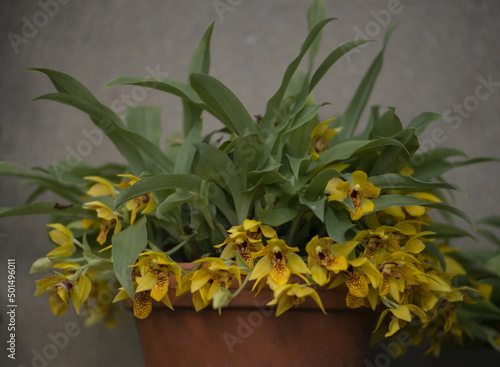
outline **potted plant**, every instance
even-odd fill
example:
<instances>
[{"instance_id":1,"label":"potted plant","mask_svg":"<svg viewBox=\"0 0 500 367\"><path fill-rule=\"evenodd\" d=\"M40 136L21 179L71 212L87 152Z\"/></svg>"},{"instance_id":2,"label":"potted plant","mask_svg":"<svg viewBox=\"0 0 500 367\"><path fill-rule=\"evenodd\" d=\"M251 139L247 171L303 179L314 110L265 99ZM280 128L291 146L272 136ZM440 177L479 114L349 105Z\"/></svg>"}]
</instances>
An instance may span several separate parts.
<instances>
[{"instance_id":1,"label":"potted plant","mask_svg":"<svg viewBox=\"0 0 500 367\"><path fill-rule=\"evenodd\" d=\"M457 310L476 288L485 294L485 288L498 289L498 283L477 281L459 286L452 280L465 269L449 255L450 249L439 241L464 233L460 227L430 219L429 212L441 212L471 223L465 214L446 202L445 193L459 188L440 179L447 169L474 161L449 162L450 151L437 150L418 157L426 163L413 168L411 159L418 155L419 135L442 115L426 111L404 125L391 107L385 111L373 107L367 125L360 134L355 131L382 64L385 47L395 26L388 30L380 53L374 60L344 115L334 118L319 119L321 106L311 93L335 62L349 51L371 40L351 41L332 51L315 70L314 64L322 29L333 19L325 19L321 1L314 1L309 11L309 33L299 53L286 70L280 87L268 102L264 114L253 119L235 95L222 83L209 75L211 25L194 53L186 84L170 79L117 78L105 86L136 85L164 91L181 97L184 111L183 138L162 147L159 109L154 107L129 108L125 124L113 111L100 103L82 84L65 74L47 69L33 69L48 75L58 92L36 98L61 102L83 111L108 136L127 161L127 166L111 165L100 167L55 165L44 172L23 170L7 162L0 163L1 174L26 177L41 190L51 189L62 197L65 203L39 202L1 209L0 216L50 214L56 218L48 225L54 248L32 265L31 273L52 272L38 280L36 295L47 294L52 312L60 316L71 306L88 316L89 323L102 320L109 325L116 324L117 303L102 304L96 301L100 289L115 291L115 301L130 299L143 339L146 359L150 365L198 365L204 362L219 365L290 359L288 365L336 363L360 364L372 329L389 338L402 329L430 338L431 350L437 353L447 339L461 340L466 329L457 321ZM201 113L213 114L225 127L203 135ZM306 73L298 73L298 67L307 54L310 63ZM197 353L186 353L180 348L195 341ZM271 355L261 353L262 343L272 346ZM498 343L494 327L486 339ZM352 346L340 346L340 341L350 341ZM223 346L223 352L213 350L217 344ZM492 298L484 297L485 303L491 305ZM206 335L217 335L217 341Z\"/></svg>"}]
</instances>

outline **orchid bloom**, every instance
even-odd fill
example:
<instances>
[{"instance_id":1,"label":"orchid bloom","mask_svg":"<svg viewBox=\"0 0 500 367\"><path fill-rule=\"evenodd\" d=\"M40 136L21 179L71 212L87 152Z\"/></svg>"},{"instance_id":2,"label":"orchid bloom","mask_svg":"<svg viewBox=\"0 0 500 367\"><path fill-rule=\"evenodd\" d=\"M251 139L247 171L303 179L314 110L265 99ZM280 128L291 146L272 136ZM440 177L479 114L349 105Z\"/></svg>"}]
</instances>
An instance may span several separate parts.
<instances>
[{"instance_id":1,"label":"orchid bloom","mask_svg":"<svg viewBox=\"0 0 500 367\"><path fill-rule=\"evenodd\" d=\"M73 241L74 236L71 230L61 224L56 223L54 224L49 224L46 226L54 229L49 232L49 234L53 242L60 246L47 253L48 258L56 256L64 257L71 256L76 250Z\"/></svg>"},{"instance_id":2,"label":"orchid bloom","mask_svg":"<svg viewBox=\"0 0 500 367\"><path fill-rule=\"evenodd\" d=\"M108 180L102 177L96 176L87 176L83 178L86 180L97 182L87 191L87 195L92 197L99 196L107 196L116 197L116 191L112 183Z\"/></svg>"},{"instance_id":3,"label":"orchid bloom","mask_svg":"<svg viewBox=\"0 0 500 367\"><path fill-rule=\"evenodd\" d=\"M269 280L271 288L274 289L274 299L266 305L273 305L278 304L276 311L276 316L279 316L286 311L293 307L297 307L305 301L305 297L309 296L316 302L324 314L326 314L320 298L317 292L313 288L296 283L292 284L285 284L280 286L274 283L271 277Z\"/></svg>"},{"instance_id":4,"label":"orchid bloom","mask_svg":"<svg viewBox=\"0 0 500 367\"><path fill-rule=\"evenodd\" d=\"M241 273L237 266L231 265L227 265L221 258L202 258L193 262L203 264L200 268L188 274L182 279L181 286L177 291L177 296L187 291L191 291L193 304L197 312L209 305L216 293L220 291L224 288L228 289L235 280L241 285Z\"/></svg>"},{"instance_id":5,"label":"orchid bloom","mask_svg":"<svg viewBox=\"0 0 500 367\"><path fill-rule=\"evenodd\" d=\"M53 313L58 316L65 313L69 305L69 298L71 297L73 305L78 315L79 313L79 308L87 299L90 293L92 286L90 279L81 273L77 281L76 281L60 273L57 273L46 278L35 281L37 288L34 297L49 292L49 301L50 307Z\"/></svg>"},{"instance_id":6,"label":"orchid bloom","mask_svg":"<svg viewBox=\"0 0 500 367\"><path fill-rule=\"evenodd\" d=\"M367 180L367 174L362 171L356 171L352 173L353 187L348 181L344 181L340 178L334 178L330 180L326 186L325 191L329 196L327 201L333 201L333 200L342 202L348 198L351 198L354 207L354 211L349 209L352 220L358 220L366 213L372 212L374 209L374 205L370 198L377 198L380 193L380 189L374 186L373 183Z\"/></svg>"},{"instance_id":7,"label":"orchid bloom","mask_svg":"<svg viewBox=\"0 0 500 367\"><path fill-rule=\"evenodd\" d=\"M107 238L107 234L112 227L114 227L114 234L120 233L121 229L121 224L117 215L114 211L103 203L99 201L92 201L84 204L83 207L90 210L96 210L97 214L97 217L101 219L100 228L100 232L97 238L97 240L101 245L105 243ZM84 228L88 228L91 223L87 222L83 222Z\"/></svg>"},{"instance_id":8,"label":"orchid bloom","mask_svg":"<svg viewBox=\"0 0 500 367\"><path fill-rule=\"evenodd\" d=\"M403 327L407 324L405 323L412 321L412 313L418 316L421 322L425 324L429 322L428 316L422 309L415 305L411 304L401 305L396 308L390 308L383 310L379 318L376 330L379 328L386 315L389 314L391 315L391 319L388 332L385 335L385 337L389 337L393 335Z\"/></svg>"},{"instance_id":9,"label":"orchid bloom","mask_svg":"<svg viewBox=\"0 0 500 367\"><path fill-rule=\"evenodd\" d=\"M138 211L142 209L142 214L147 214L152 212L155 208L151 193L145 194L133 199L128 201L126 205L127 210L131 210L131 216L130 221L132 225L134 224ZM117 185L118 186L123 189L125 189L131 186L140 180L140 178L133 175L127 174L121 174L117 176L129 178Z\"/></svg>"},{"instance_id":10,"label":"orchid bloom","mask_svg":"<svg viewBox=\"0 0 500 367\"><path fill-rule=\"evenodd\" d=\"M322 122L315 127L312 132L311 137L310 148L310 152L313 161L319 158L319 153L324 152L328 147L330 139L339 132L342 128L330 129L327 125L335 118L331 118Z\"/></svg>"},{"instance_id":11,"label":"orchid bloom","mask_svg":"<svg viewBox=\"0 0 500 367\"><path fill-rule=\"evenodd\" d=\"M181 281L181 268L177 263L170 261L168 257L164 253L149 251L140 254L138 262L133 266L139 268L140 276L134 277L137 284L135 291L136 297L134 304L134 313L139 319L146 318L149 314L149 306L147 306L151 301L148 296L156 301L161 302L171 309L173 309L172 305L168 296L169 282L170 276L174 277L179 285Z\"/></svg>"},{"instance_id":12,"label":"orchid bloom","mask_svg":"<svg viewBox=\"0 0 500 367\"><path fill-rule=\"evenodd\" d=\"M259 252L263 249L262 235L267 238L273 238L277 236L276 231L270 227L262 224L263 223L253 220L245 219L242 225L234 226L228 230L229 237L221 244L214 247L219 248L225 246L219 258L230 260L235 258L237 251L250 268L253 268L254 264L254 259L251 254Z\"/></svg>"},{"instance_id":13,"label":"orchid bloom","mask_svg":"<svg viewBox=\"0 0 500 367\"><path fill-rule=\"evenodd\" d=\"M328 237L320 238L317 235L311 239L306 246L306 250L308 254L308 262L312 277L315 282L321 286L326 285L329 281L332 273L337 274L341 271L346 271L348 267L348 262L347 258L352 251L357 246L358 242L354 241L348 241L347 244L338 244Z\"/></svg>"},{"instance_id":14,"label":"orchid bloom","mask_svg":"<svg viewBox=\"0 0 500 367\"><path fill-rule=\"evenodd\" d=\"M274 238L269 240L267 245L259 252L252 255L255 257L262 257L255 266L250 276L249 280L256 280L253 289L266 277L270 277L276 285L281 286L289 281L291 274L295 274L306 280L302 275L308 273L309 270L301 257L294 253L299 251L298 247L292 248L286 245L284 241L280 239Z\"/></svg>"}]
</instances>

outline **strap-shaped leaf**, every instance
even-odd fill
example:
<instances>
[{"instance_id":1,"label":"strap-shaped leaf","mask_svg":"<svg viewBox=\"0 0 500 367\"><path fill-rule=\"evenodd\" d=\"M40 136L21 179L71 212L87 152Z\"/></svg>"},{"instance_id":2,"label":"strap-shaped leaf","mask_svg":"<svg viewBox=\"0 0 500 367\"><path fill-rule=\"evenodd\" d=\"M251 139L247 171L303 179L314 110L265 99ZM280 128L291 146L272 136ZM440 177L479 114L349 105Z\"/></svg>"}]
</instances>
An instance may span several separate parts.
<instances>
[{"instance_id":1,"label":"strap-shaped leaf","mask_svg":"<svg viewBox=\"0 0 500 367\"><path fill-rule=\"evenodd\" d=\"M430 231L435 233L434 238L438 238L449 239L454 238L469 237L477 241L475 237L467 231L460 227L449 224L443 223L433 222L426 225L425 228L426 231Z\"/></svg>"},{"instance_id":2,"label":"strap-shaped leaf","mask_svg":"<svg viewBox=\"0 0 500 367\"><path fill-rule=\"evenodd\" d=\"M417 136L421 135L430 124L441 119L444 115L434 112L427 112L422 113L413 119L407 127L408 128L414 129Z\"/></svg>"},{"instance_id":3,"label":"strap-shaped leaf","mask_svg":"<svg viewBox=\"0 0 500 367\"><path fill-rule=\"evenodd\" d=\"M147 79L136 77L118 77L106 84L103 88L109 88L120 85L127 85L140 86L166 92L183 98L195 104L203 107L203 103L191 87L181 82L165 78L159 79Z\"/></svg>"},{"instance_id":4,"label":"strap-shaped leaf","mask_svg":"<svg viewBox=\"0 0 500 367\"><path fill-rule=\"evenodd\" d=\"M176 189L182 189L188 191L199 191L202 181L202 179L196 175L192 174L159 174L152 176L144 177L126 189L120 192L120 193L115 200L115 206L118 208L126 202L142 195L158 191Z\"/></svg>"},{"instance_id":5,"label":"strap-shaped leaf","mask_svg":"<svg viewBox=\"0 0 500 367\"><path fill-rule=\"evenodd\" d=\"M357 40L355 41L348 42L338 47L328 55L312 76L311 81L309 87L309 94L322 79L332 66L342 57L350 51L355 48L361 45L375 41L373 40Z\"/></svg>"},{"instance_id":6,"label":"strap-shaped leaf","mask_svg":"<svg viewBox=\"0 0 500 367\"><path fill-rule=\"evenodd\" d=\"M316 25L325 18L325 8L323 0L314 0L311 4L309 8L307 13L307 17L308 31L311 32L315 25ZM308 76L310 74L314 65L314 60L318 52L321 41L322 36L321 31L312 44L309 51Z\"/></svg>"},{"instance_id":7,"label":"strap-shaped leaf","mask_svg":"<svg viewBox=\"0 0 500 367\"><path fill-rule=\"evenodd\" d=\"M334 20L333 18L328 18L317 23L308 35L301 47L301 50L298 56L290 63L285 72L280 86L276 93L270 98L266 106L266 110L265 114L260 122L261 127L269 129L273 126L276 116L275 117L276 111L280 111L280 107L287 88L300 63L307 52L326 24Z\"/></svg>"},{"instance_id":8,"label":"strap-shaped leaf","mask_svg":"<svg viewBox=\"0 0 500 367\"><path fill-rule=\"evenodd\" d=\"M400 120L395 113L395 108L389 108L385 113L376 120L369 135L369 138L372 139L379 137L392 137L397 134L402 130L402 124Z\"/></svg>"},{"instance_id":9,"label":"strap-shaped leaf","mask_svg":"<svg viewBox=\"0 0 500 367\"><path fill-rule=\"evenodd\" d=\"M460 190L457 185L443 182L428 182L419 180L412 177L394 173L389 173L377 176L370 176L370 181L377 187L381 189L396 190L408 192L429 191L435 189L443 189Z\"/></svg>"},{"instance_id":10,"label":"strap-shaped leaf","mask_svg":"<svg viewBox=\"0 0 500 367\"><path fill-rule=\"evenodd\" d=\"M138 106L134 107L127 107L126 112L127 128L131 131L147 139L157 146L160 146L162 133L161 120L162 108L158 106Z\"/></svg>"},{"instance_id":11,"label":"strap-shaped leaf","mask_svg":"<svg viewBox=\"0 0 500 367\"><path fill-rule=\"evenodd\" d=\"M327 231L329 237L338 243L346 243L345 233L351 228L355 226L354 225L349 218L348 212L344 210L336 212L330 207L328 207L326 213L325 220L325 224Z\"/></svg>"},{"instance_id":12,"label":"strap-shaped leaf","mask_svg":"<svg viewBox=\"0 0 500 367\"><path fill-rule=\"evenodd\" d=\"M100 104L100 103L92 93L80 82L74 78L64 73L57 71L49 69L43 68L28 68L24 70L32 70L41 72L47 75L57 90L58 92L62 93L75 95L83 98L93 103Z\"/></svg>"},{"instance_id":13,"label":"strap-shaped leaf","mask_svg":"<svg viewBox=\"0 0 500 367\"><path fill-rule=\"evenodd\" d=\"M57 216L76 216L82 218L95 218L95 211L87 210L84 209L79 206L68 205L64 205L54 202L38 202L40 203L25 204L14 207L4 207L0 208L0 218L15 216L34 215L38 215L45 214Z\"/></svg>"},{"instance_id":14,"label":"strap-shaped leaf","mask_svg":"<svg viewBox=\"0 0 500 367\"><path fill-rule=\"evenodd\" d=\"M140 149L148 158L154 162L165 172L171 172L173 168L173 164L157 146L141 136L137 134L120 127L122 121L115 115L110 113L99 105L75 95L60 93L53 93L38 97L36 100L44 99L59 102L76 108L90 115L94 124L101 128L115 145L122 155L126 158L135 174L140 174L145 166L144 162L139 152Z\"/></svg>"},{"instance_id":15,"label":"strap-shaped leaf","mask_svg":"<svg viewBox=\"0 0 500 367\"><path fill-rule=\"evenodd\" d=\"M320 195L324 193L326 185L332 178L339 177L343 177L340 172L334 169L328 169L321 172L311 180L311 181L305 192L304 197L308 200L312 201L313 200Z\"/></svg>"},{"instance_id":16,"label":"strap-shaped leaf","mask_svg":"<svg viewBox=\"0 0 500 367\"><path fill-rule=\"evenodd\" d=\"M217 183L220 187L227 188L236 200L246 188L246 177L241 176L239 169L229 157L225 153L213 146L206 143L200 142L196 146L200 154L200 160L197 169L197 173L204 179Z\"/></svg>"},{"instance_id":17,"label":"strap-shaped leaf","mask_svg":"<svg viewBox=\"0 0 500 367\"><path fill-rule=\"evenodd\" d=\"M190 82L193 88L198 94L203 101L211 110L220 121L234 133L241 135L247 130L254 132L258 131L256 125L248 112L240 101L229 88L216 79L206 74L195 73L191 75Z\"/></svg>"},{"instance_id":18,"label":"strap-shaped leaf","mask_svg":"<svg viewBox=\"0 0 500 367\"><path fill-rule=\"evenodd\" d=\"M132 267L139 255L147 246L147 229L146 225L147 221L146 217L142 217L131 226L117 234L112 236L112 250L113 266L118 280L129 296L133 299L135 298L132 282Z\"/></svg>"},{"instance_id":19,"label":"strap-shaped leaf","mask_svg":"<svg viewBox=\"0 0 500 367\"><path fill-rule=\"evenodd\" d=\"M367 103L373 89L375 82L382 67L383 59L386 46L392 34L400 23L399 22L390 26L387 31L384 38L382 50L373 61L357 89L347 109L338 121L343 128L343 129L335 138L340 141L347 138L352 137L361 117L363 111Z\"/></svg>"},{"instance_id":20,"label":"strap-shaped leaf","mask_svg":"<svg viewBox=\"0 0 500 367\"><path fill-rule=\"evenodd\" d=\"M188 84L191 73L201 73L208 74L210 67L210 44L211 36L213 31L214 23L212 23L208 28L197 47L192 57L188 71ZM196 125L201 125L201 121L200 117L203 109L188 100L184 99L182 100L183 106L183 122L184 136L187 136L192 127Z\"/></svg>"},{"instance_id":21,"label":"strap-shaped leaf","mask_svg":"<svg viewBox=\"0 0 500 367\"><path fill-rule=\"evenodd\" d=\"M76 204L81 202L81 195L84 193L81 189L73 185L72 186L64 184L58 180L52 177L43 175L36 172L18 167L11 163L4 161L0 161L0 175L17 177L29 179L31 182L36 184L43 188L50 190L65 199Z\"/></svg>"},{"instance_id":22,"label":"strap-shaped leaf","mask_svg":"<svg viewBox=\"0 0 500 367\"><path fill-rule=\"evenodd\" d=\"M202 129L202 123L192 125L183 142L180 149L175 162L174 173L177 174L183 173L187 173L191 172L191 170L196 151L195 143L199 142Z\"/></svg>"},{"instance_id":23,"label":"strap-shaped leaf","mask_svg":"<svg viewBox=\"0 0 500 367\"><path fill-rule=\"evenodd\" d=\"M365 153L369 151L375 151L378 149L391 145L398 146L404 148L403 144L397 140L392 138L382 138L374 140L351 140L336 144L321 154L318 160L314 161L311 165L309 171L320 169L330 164L353 157L357 153Z\"/></svg>"}]
</instances>

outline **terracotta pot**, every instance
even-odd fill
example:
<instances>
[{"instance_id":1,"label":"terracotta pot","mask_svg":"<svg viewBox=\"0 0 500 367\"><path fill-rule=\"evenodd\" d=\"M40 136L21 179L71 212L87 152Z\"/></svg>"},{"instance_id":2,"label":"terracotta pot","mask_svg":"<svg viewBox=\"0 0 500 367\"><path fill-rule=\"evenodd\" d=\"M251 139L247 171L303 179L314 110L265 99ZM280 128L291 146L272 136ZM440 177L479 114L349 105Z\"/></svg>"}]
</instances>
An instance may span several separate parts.
<instances>
[{"instance_id":1,"label":"terracotta pot","mask_svg":"<svg viewBox=\"0 0 500 367\"><path fill-rule=\"evenodd\" d=\"M297 308L293 308L276 318L275 309L266 305L273 297L271 289L264 289L256 296L251 290L252 284L248 284L242 291L220 315L209 306L200 312L195 312L189 292L176 298L175 291L171 288L169 296L176 311L172 311L160 303L154 304L153 310L149 317L143 320L136 319L147 367L180 367L259 366L315 367L330 366L360 366L365 356L375 319L375 313L365 308L354 310L345 306L346 288L318 291L328 315L323 314L314 301L309 299Z\"/></svg>"}]
</instances>

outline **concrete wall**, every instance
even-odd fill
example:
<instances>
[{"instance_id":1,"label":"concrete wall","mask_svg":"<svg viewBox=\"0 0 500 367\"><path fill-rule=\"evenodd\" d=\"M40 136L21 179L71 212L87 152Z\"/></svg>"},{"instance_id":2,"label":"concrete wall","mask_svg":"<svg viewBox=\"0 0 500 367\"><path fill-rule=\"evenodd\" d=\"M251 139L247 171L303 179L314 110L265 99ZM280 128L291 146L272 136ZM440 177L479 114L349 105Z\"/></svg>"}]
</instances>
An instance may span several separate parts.
<instances>
[{"instance_id":1,"label":"concrete wall","mask_svg":"<svg viewBox=\"0 0 500 367\"><path fill-rule=\"evenodd\" d=\"M295 56L307 33L305 15L309 1L228 1L129 1L64 0L48 1L2 0L0 10L0 158L28 167L37 166L45 167L64 157L84 139L83 131L94 127L85 115L68 107L50 102L28 102L36 97L54 90L47 78L37 72L20 70L32 66L45 67L68 73L82 82L105 104L119 109L129 100L143 100L144 104L163 106L164 139L181 130L181 106L178 98L154 91L133 95L129 87L120 87L104 90L100 87L114 78L122 75L142 77L154 73L184 81L191 55L204 31L212 21L216 22L212 42L212 74L232 89L253 115L264 112L266 100L273 94L287 65ZM500 70L500 5L494 1L432 1L420 2L408 0L344 1L327 1L327 15L341 18L326 27L321 56L362 33L371 38L381 39L389 22L405 19L389 44L383 68L370 103L395 107L404 124L424 110L447 112L451 117L436 124L424 138L426 151L434 146L458 147L471 156L499 156ZM17 259L17 360L11 365L38 366L32 356L45 351L53 358L46 362L51 366L125 365L143 366L141 350L132 317L125 318L120 329L108 330L101 326L83 330L82 320L71 312L58 318L52 316L45 296L33 298L35 277L27 276L32 261L47 252L46 218L24 218L0 220L1 259L0 300L3 320L6 301L5 266L8 257ZM487 163L451 172L445 178L462 186L469 197L456 197L457 204L475 219L498 213L500 169L498 164ZM380 48L379 44L371 44L338 63L317 88L316 100L332 102L334 107L325 108L323 116L343 112L361 77ZM16 180L1 178L0 183L0 206L11 206L22 203L28 196ZM48 351L49 335L63 331L73 321L82 329L62 350ZM94 146L86 160L96 164L120 160L118 153L108 143ZM422 358L397 359L389 365L421 365ZM484 79L493 80L486 89L479 86ZM2 321L0 335L4 338L6 324ZM217 125L208 118L207 129ZM5 353L3 349L0 364L4 365ZM469 365L459 359L454 365ZM58 5L43 9L45 3ZM36 25L30 29L26 25L27 21Z\"/></svg>"}]
</instances>

